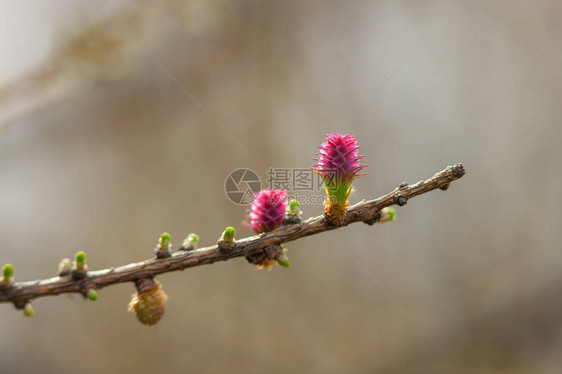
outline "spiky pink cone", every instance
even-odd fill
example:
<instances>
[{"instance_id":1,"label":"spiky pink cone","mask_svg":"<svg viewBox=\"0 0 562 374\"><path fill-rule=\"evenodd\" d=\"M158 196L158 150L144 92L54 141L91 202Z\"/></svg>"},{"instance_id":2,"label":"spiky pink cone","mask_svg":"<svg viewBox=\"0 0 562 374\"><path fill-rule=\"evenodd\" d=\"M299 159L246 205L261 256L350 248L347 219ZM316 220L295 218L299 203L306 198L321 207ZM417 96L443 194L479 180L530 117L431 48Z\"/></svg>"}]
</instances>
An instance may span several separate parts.
<instances>
[{"instance_id":1,"label":"spiky pink cone","mask_svg":"<svg viewBox=\"0 0 562 374\"><path fill-rule=\"evenodd\" d=\"M286 213L288 205L288 199L286 190L267 189L261 191L255 195L249 211L248 220L245 225L250 227L258 234L271 231L282 225L282 221ZM256 264L257 269L263 269L270 270L278 262L275 254L265 253L262 255L246 257L250 262ZM280 246L278 251L282 252Z\"/></svg>"},{"instance_id":2,"label":"spiky pink cone","mask_svg":"<svg viewBox=\"0 0 562 374\"><path fill-rule=\"evenodd\" d=\"M286 190L267 189L261 191L255 195L249 211L249 226L257 233L269 232L282 225L282 220L285 215L288 204L288 200Z\"/></svg>"},{"instance_id":3,"label":"spiky pink cone","mask_svg":"<svg viewBox=\"0 0 562 374\"><path fill-rule=\"evenodd\" d=\"M313 170L323 178L325 190L327 194L327 199L325 203L325 218L327 222L336 225L340 224L344 217L349 203L349 196L353 190L352 185L352 181L365 174L360 172L366 165L359 162L364 156L358 154L359 147L357 144L357 140L353 135L345 134L332 133L326 135L326 142L321 143L317 155L317 164L313 166Z\"/></svg>"}]
</instances>

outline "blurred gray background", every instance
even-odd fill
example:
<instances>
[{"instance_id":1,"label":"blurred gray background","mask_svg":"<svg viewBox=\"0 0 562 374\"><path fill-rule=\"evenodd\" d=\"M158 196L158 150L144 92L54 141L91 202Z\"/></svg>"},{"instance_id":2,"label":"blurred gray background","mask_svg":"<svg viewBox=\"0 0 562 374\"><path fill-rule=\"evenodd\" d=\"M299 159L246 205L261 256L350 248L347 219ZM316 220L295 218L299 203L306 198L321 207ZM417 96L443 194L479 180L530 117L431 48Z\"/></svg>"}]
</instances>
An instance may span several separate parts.
<instances>
[{"instance_id":1,"label":"blurred gray background","mask_svg":"<svg viewBox=\"0 0 562 374\"><path fill-rule=\"evenodd\" d=\"M558 1L221 1L100 1L14 2L0 1L0 211L1 262L14 264L18 281L55 276L58 260L85 249L92 270L150 258L160 232L169 231L176 247L189 232L198 232L203 246L213 244L226 225L238 226L239 238L251 233L240 225L245 209L230 202L224 192L225 177L236 168L254 169L265 180L268 167L309 168L318 141L335 129L358 136L370 175L357 181L353 202L387 193L403 181L416 182L454 163L464 162L468 174L445 192L438 191L418 197L399 210L397 222L371 227L359 224L289 244L292 268L258 271L241 259L159 276L169 297L165 319L151 328L143 326L125 309L135 287L124 284L103 289L96 303L65 295L35 300L35 316L26 320L10 304L0 305L0 360L2 373L310 372L327 373L559 373L562 362L562 261L560 247L562 215L558 198L561 188L562 3ZM306 205L305 216L321 214L321 205Z\"/></svg>"}]
</instances>

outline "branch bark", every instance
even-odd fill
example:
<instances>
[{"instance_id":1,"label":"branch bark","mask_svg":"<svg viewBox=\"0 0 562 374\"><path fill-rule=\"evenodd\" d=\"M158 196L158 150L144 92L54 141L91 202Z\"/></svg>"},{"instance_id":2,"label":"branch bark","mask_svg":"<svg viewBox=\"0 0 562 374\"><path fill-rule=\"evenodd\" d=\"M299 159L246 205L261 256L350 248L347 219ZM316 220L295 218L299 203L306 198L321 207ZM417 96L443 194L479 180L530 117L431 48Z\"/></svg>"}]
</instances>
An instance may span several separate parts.
<instances>
[{"instance_id":1,"label":"branch bark","mask_svg":"<svg viewBox=\"0 0 562 374\"><path fill-rule=\"evenodd\" d=\"M190 251L177 251L170 257L161 259L153 258L141 262L95 271L88 271L80 276L73 275L59 276L48 279L17 283L7 286L0 287L0 302L13 302L19 309L32 299L66 293L80 293L85 295L89 289L97 289L124 282L133 282L143 279L152 278L160 274L227 260L238 257L257 255L263 252L267 247L293 241L323 232L340 228L356 222L362 222L372 225L378 221L381 209L394 205L404 206L409 199L436 189L446 190L450 183L462 177L465 173L463 165L459 163L449 167L427 179L412 185L404 183L391 192L375 200L363 201L349 207L342 223L337 226L328 224L322 216L313 217L301 223L285 225L271 232L238 240L226 249L215 245Z\"/></svg>"}]
</instances>

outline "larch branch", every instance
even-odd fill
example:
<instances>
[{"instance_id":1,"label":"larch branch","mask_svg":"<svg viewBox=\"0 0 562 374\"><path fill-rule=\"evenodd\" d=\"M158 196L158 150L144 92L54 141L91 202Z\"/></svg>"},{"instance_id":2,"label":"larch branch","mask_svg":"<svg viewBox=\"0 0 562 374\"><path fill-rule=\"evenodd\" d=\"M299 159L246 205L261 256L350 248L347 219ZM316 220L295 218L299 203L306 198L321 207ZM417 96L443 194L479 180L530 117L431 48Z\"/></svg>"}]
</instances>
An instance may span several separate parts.
<instances>
[{"instance_id":1,"label":"larch branch","mask_svg":"<svg viewBox=\"0 0 562 374\"><path fill-rule=\"evenodd\" d=\"M349 207L342 223L336 226L327 223L323 216L314 217L300 223L284 225L270 232L237 240L226 248L216 245L189 251L177 251L171 257L159 259L153 258L140 262L96 271L87 271L79 276L75 273L64 276L59 276L48 279L15 283L0 287L0 302L13 302L19 309L32 299L66 293L80 293L84 295L91 289L97 289L124 282L133 282L143 279L152 278L160 274L227 260L238 257L257 255L272 245L277 245L331 230L340 228L356 222L364 222L371 225L378 221L381 209L394 205L404 206L409 199L436 189L446 190L450 183L462 177L465 173L463 165L459 163L449 167L427 179L412 185L404 183L391 192L375 200L363 201Z\"/></svg>"}]
</instances>

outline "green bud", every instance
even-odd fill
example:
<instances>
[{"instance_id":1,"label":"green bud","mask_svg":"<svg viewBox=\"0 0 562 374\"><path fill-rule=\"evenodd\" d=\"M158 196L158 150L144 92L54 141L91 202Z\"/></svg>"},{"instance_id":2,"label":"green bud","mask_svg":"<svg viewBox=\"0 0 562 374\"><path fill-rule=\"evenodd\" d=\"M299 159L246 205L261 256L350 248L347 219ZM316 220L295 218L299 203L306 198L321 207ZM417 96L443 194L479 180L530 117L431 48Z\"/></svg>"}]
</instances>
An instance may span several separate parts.
<instances>
[{"instance_id":1,"label":"green bud","mask_svg":"<svg viewBox=\"0 0 562 374\"><path fill-rule=\"evenodd\" d=\"M157 258L161 258L159 259L171 257L172 253L171 251L171 247L172 245L170 241L171 237L169 233L163 232L160 237L157 245L155 249L156 254Z\"/></svg>"},{"instance_id":2,"label":"green bud","mask_svg":"<svg viewBox=\"0 0 562 374\"><path fill-rule=\"evenodd\" d=\"M276 262L280 265L286 268L290 267L290 263L289 260L282 260L280 259Z\"/></svg>"},{"instance_id":3,"label":"green bud","mask_svg":"<svg viewBox=\"0 0 562 374\"><path fill-rule=\"evenodd\" d=\"M2 269L3 277L2 282L7 283L8 283L12 280L14 272L14 269L12 264L5 264Z\"/></svg>"},{"instance_id":4,"label":"green bud","mask_svg":"<svg viewBox=\"0 0 562 374\"><path fill-rule=\"evenodd\" d=\"M286 253L287 253L287 249L285 248L284 248L282 253L278 256L277 261L278 264L286 268L290 267L290 262L288 257Z\"/></svg>"},{"instance_id":5,"label":"green bud","mask_svg":"<svg viewBox=\"0 0 562 374\"><path fill-rule=\"evenodd\" d=\"M80 251L82 252L77 252L75 256L76 268L80 270L82 270L85 268L86 260L86 256L85 252Z\"/></svg>"},{"instance_id":6,"label":"green bud","mask_svg":"<svg viewBox=\"0 0 562 374\"><path fill-rule=\"evenodd\" d=\"M288 213L292 215L300 216L301 212L302 213L300 209L300 203L296 200L292 200L289 202L288 209Z\"/></svg>"},{"instance_id":7,"label":"green bud","mask_svg":"<svg viewBox=\"0 0 562 374\"><path fill-rule=\"evenodd\" d=\"M199 236L198 235L194 233L190 233L184 241L182 248L187 250L191 250L195 249L199 240Z\"/></svg>"},{"instance_id":8,"label":"green bud","mask_svg":"<svg viewBox=\"0 0 562 374\"><path fill-rule=\"evenodd\" d=\"M198 234L192 233L188 235L187 240L192 244L196 244L199 240L199 236L197 235Z\"/></svg>"},{"instance_id":9,"label":"green bud","mask_svg":"<svg viewBox=\"0 0 562 374\"><path fill-rule=\"evenodd\" d=\"M171 238L170 234L165 232L166 233L162 233L159 239L159 242L160 248L164 249L168 249L171 245L171 241L170 243Z\"/></svg>"},{"instance_id":10,"label":"green bud","mask_svg":"<svg viewBox=\"0 0 562 374\"><path fill-rule=\"evenodd\" d=\"M24 316L29 317L33 316L35 312L34 311L30 303L27 303L22 310L21 310L24 315Z\"/></svg>"},{"instance_id":11,"label":"green bud","mask_svg":"<svg viewBox=\"0 0 562 374\"><path fill-rule=\"evenodd\" d=\"M98 300L98 295L96 291L91 289L89 290L88 291L87 296L91 301L95 301Z\"/></svg>"},{"instance_id":12,"label":"green bud","mask_svg":"<svg viewBox=\"0 0 562 374\"><path fill-rule=\"evenodd\" d=\"M232 227L228 227L224 230L221 240L227 243L233 243L234 241L235 233L235 229Z\"/></svg>"},{"instance_id":13,"label":"green bud","mask_svg":"<svg viewBox=\"0 0 562 374\"><path fill-rule=\"evenodd\" d=\"M379 223L391 222L395 220L396 218L396 212L394 208L392 207L386 207L381 210L381 217L379 221Z\"/></svg>"},{"instance_id":14,"label":"green bud","mask_svg":"<svg viewBox=\"0 0 562 374\"><path fill-rule=\"evenodd\" d=\"M68 258L63 258L59 263L58 267L59 273L59 275L65 274L70 272L72 265L71 260Z\"/></svg>"}]
</instances>

